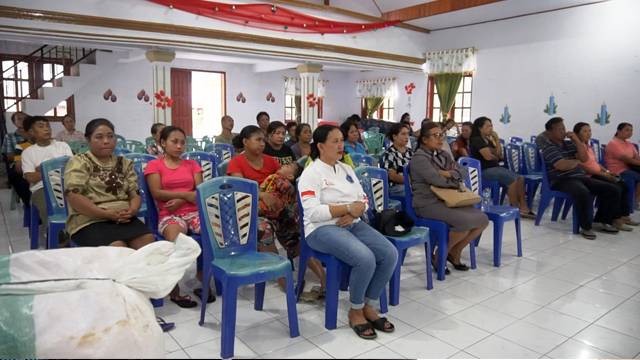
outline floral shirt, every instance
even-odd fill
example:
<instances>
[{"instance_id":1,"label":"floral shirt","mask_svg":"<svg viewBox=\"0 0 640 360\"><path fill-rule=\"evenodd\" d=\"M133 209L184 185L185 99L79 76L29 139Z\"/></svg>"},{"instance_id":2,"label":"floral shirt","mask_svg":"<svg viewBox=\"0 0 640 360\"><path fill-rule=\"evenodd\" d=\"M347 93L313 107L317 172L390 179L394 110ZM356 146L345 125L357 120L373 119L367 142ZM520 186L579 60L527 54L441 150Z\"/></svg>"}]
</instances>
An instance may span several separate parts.
<instances>
[{"instance_id":1,"label":"floral shirt","mask_svg":"<svg viewBox=\"0 0 640 360\"><path fill-rule=\"evenodd\" d=\"M132 161L120 156L112 156L107 165L101 162L89 151L85 153L76 155L70 159L65 168L64 181L65 194L72 192L77 193L86 197L99 207L106 209L127 209L132 192L138 193L137 176L134 170ZM68 206L69 214L66 224L67 232L72 235L84 227L97 222L107 221L107 219L91 217L78 212L73 207Z\"/></svg>"}]
</instances>

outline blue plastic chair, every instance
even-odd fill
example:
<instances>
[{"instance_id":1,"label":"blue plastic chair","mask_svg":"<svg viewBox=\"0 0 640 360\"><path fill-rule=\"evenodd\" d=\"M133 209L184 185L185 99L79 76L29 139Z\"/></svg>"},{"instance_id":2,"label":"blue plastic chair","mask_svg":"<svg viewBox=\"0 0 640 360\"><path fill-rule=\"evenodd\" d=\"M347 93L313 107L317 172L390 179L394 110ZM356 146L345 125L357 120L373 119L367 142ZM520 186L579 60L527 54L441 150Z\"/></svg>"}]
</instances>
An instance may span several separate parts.
<instances>
[{"instance_id":1,"label":"blue plastic chair","mask_svg":"<svg viewBox=\"0 0 640 360\"><path fill-rule=\"evenodd\" d=\"M537 135L531 135L530 138L530 143L534 144L536 143Z\"/></svg>"},{"instance_id":2,"label":"blue plastic chair","mask_svg":"<svg viewBox=\"0 0 640 360\"><path fill-rule=\"evenodd\" d=\"M558 214L563 202L567 202L567 206L573 202L569 194L563 192L552 190L548 178L548 173L547 166L544 161L544 157L539 150L538 154L541 164L542 174L541 193L540 200L536 217L535 225L538 226L546 209L553 198L554 202L554 207L552 215L552 221L556 221ZM579 234L579 223L576 211L574 207L573 212L573 234Z\"/></svg>"},{"instance_id":3,"label":"blue plastic chair","mask_svg":"<svg viewBox=\"0 0 640 360\"><path fill-rule=\"evenodd\" d=\"M63 156L41 162L41 171L48 217L47 232L47 247L50 249L58 248L58 232L64 230L68 213L64 193L64 181L63 179L65 167L70 158L69 156Z\"/></svg>"},{"instance_id":4,"label":"blue plastic chair","mask_svg":"<svg viewBox=\"0 0 640 360\"><path fill-rule=\"evenodd\" d=\"M394 306L399 304L400 278L401 270L408 248L418 245L423 244L425 249L426 277L426 289L429 290L433 289L431 255L432 253L429 238L429 230L424 227L414 226L409 233L402 236L385 236L396 248L400 257L397 263L389 285L389 304ZM355 172L369 200L369 207L367 213L371 224L374 224L375 212L380 212L389 208L388 181L386 170L374 167L366 166L356 168Z\"/></svg>"},{"instance_id":5,"label":"blue plastic chair","mask_svg":"<svg viewBox=\"0 0 640 360\"><path fill-rule=\"evenodd\" d=\"M315 250L310 247L306 241L304 229L304 221L300 221L300 249L298 275L295 292L298 300L303 290L305 282L304 279L309 258L313 257L322 263L326 269L325 313L325 328L329 330L335 329L337 325L338 298L340 289L347 289L348 280L350 269L348 265L332 255ZM380 313L388 313L386 297L386 290L380 295ZM300 219L304 219L304 213L299 192L297 197Z\"/></svg>"},{"instance_id":6,"label":"blue plastic chair","mask_svg":"<svg viewBox=\"0 0 640 360\"><path fill-rule=\"evenodd\" d=\"M361 166L375 166L375 160L372 156L358 153L351 153L350 156L353 162L356 167Z\"/></svg>"},{"instance_id":7,"label":"blue plastic chair","mask_svg":"<svg viewBox=\"0 0 640 360\"><path fill-rule=\"evenodd\" d=\"M120 135L116 134L115 137L116 137L117 145L115 146L122 148L126 148L126 138Z\"/></svg>"},{"instance_id":8,"label":"blue plastic chair","mask_svg":"<svg viewBox=\"0 0 640 360\"><path fill-rule=\"evenodd\" d=\"M420 226L429 228L430 245L431 249L437 248L436 256L438 260L437 271L437 279L441 281L445 280L445 273L448 251L449 225L442 221L426 218L418 217L413 207L413 192L411 187L410 172L410 165L403 167L403 173L405 189L406 203L405 212L411 217L414 222L414 226ZM470 250L471 268L475 269L476 265L475 256L475 246L469 246Z\"/></svg>"},{"instance_id":9,"label":"blue plastic chair","mask_svg":"<svg viewBox=\"0 0 640 360\"><path fill-rule=\"evenodd\" d=\"M197 199L202 230L203 245L203 250L207 253L205 258L213 260L204 263L203 274L203 294L209 294L209 282L212 275L221 281L222 287L221 349L220 358L231 358L234 354L234 344L238 287L249 284L255 284L255 310L262 310L265 290L265 281L286 277L286 295L290 337L299 337L298 322L291 264L287 258L271 253L257 251L258 201L258 184L253 181L241 178L222 176L201 184L197 188ZM202 301L199 325L203 325L206 311L206 302Z\"/></svg>"},{"instance_id":10,"label":"blue plastic chair","mask_svg":"<svg viewBox=\"0 0 640 360\"><path fill-rule=\"evenodd\" d=\"M501 256L504 222L513 220L515 223L517 251L517 256L522 258L521 227L521 221L519 209L511 206L496 205L482 206L479 203L476 207L481 209L488 216L489 220L493 222L493 247L494 251L493 258L494 266L498 268L501 264ZM474 192L479 195L482 187L482 178L480 162L476 159L466 157L462 157L457 161L461 166L465 166L468 170L468 175L465 180L465 185ZM476 247L480 239L474 243Z\"/></svg>"},{"instance_id":11,"label":"blue plastic chair","mask_svg":"<svg viewBox=\"0 0 640 360\"><path fill-rule=\"evenodd\" d=\"M217 143L210 143L212 144L207 144L205 148L205 152L214 153L218 159L218 163L221 163L226 160L230 160L234 156L235 152L234 148L231 144Z\"/></svg>"},{"instance_id":12,"label":"blue plastic chair","mask_svg":"<svg viewBox=\"0 0 640 360\"><path fill-rule=\"evenodd\" d=\"M114 150L113 154L116 156L123 156L123 155L131 153L132 152L128 149L124 147L116 147Z\"/></svg>"},{"instance_id":13,"label":"blue plastic chair","mask_svg":"<svg viewBox=\"0 0 640 360\"><path fill-rule=\"evenodd\" d=\"M156 159L156 157L152 155L148 154L134 153L124 154L123 157L133 161L134 170L136 173L138 180L138 187L140 192L141 200L141 205L138 211L138 217L144 218L147 225L151 224L151 220L148 213L147 196L148 192L144 175L144 171L149 161Z\"/></svg>"},{"instance_id":14,"label":"blue plastic chair","mask_svg":"<svg viewBox=\"0 0 640 360\"><path fill-rule=\"evenodd\" d=\"M525 173L529 175L542 175L542 165L539 158L538 154L537 145L534 143L525 143L522 148Z\"/></svg>"},{"instance_id":15,"label":"blue plastic chair","mask_svg":"<svg viewBox=\"0 0 640 360\"><path fill-rule=\"evenodd\" d=\"M525 142L524 141L522 137L512 136L511 138L510 136L509 143L512 144L517 145L521 145Z\"/></svg>"},{"instance_id":16,"label":"blue plastic chair","mask_svg":"<svg viewBox=\"0 0 640 360\"><path fill-rule=\"evenodd\" d=\"M590 138L590 144L594 153L596 160L599 164L604 164L604 155L600 146L600 141L597 139L592 138L591 140Z\"/></svg>"},{"instance_id":17,"label":"blue plastic chair","mask_svg":"<svg viewBox=\"0 0 640 360\"><path fill-rule=\"evenodd\" d=\"M182 155L182 159L188 159L197 161L202 169L203 173L203 181L205 182L210 180L217 176L218 176L217 166L218 162L218 159L215 155L201 151L195 151L191 152L187 152Z\"/></svg>"},{"instance_id":18,"label":"blue plastic chair","mask_svg":"<svg viewBox=\"0 0 640 360\"><path fill-rule=\"evenodd\" d=\"M507 144L506 149L507 155L506 159L510 170L520 175L524 178L527 197L527 206L531 208L536 193L539 186L542 181L542 176L539 174L527 174L526 165L523 156L523 151L521 145Z\"/></svg>"},{"instance_id":19,"label":"blue plastic chair","mask_svg":"<svg viewBox=\"0 0 640 360\"><path fill-rule=\"evenodd\" d=\"M226 176L227 174L227 170L230 160L226 160L222 162L217 166L218 175L221 176Z\"/></svg>"}]
</instances>

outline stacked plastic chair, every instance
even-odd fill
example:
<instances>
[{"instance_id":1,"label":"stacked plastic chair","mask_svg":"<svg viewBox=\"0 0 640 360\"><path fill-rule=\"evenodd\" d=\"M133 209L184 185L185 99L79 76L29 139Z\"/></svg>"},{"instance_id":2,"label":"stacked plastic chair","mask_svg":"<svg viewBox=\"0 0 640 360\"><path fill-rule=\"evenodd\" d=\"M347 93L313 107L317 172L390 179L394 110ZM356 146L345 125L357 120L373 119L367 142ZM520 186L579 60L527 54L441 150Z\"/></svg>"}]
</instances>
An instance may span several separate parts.
<instances>
[{"instance_id":1,"label":"stacked plastic chair","mask_svg":"<svg viewBox=\"0 0 640 360\"><path fill-rule=\"evenodd\" d=\"M47 248L52 249L58 248L58 235L60 231L64 230L68 213L64 193L64 181L63 179L65 167L70 158L69 156L63 156L41 162L41 171L48 217L47 232Z\"/></svg>"}]
</instances>

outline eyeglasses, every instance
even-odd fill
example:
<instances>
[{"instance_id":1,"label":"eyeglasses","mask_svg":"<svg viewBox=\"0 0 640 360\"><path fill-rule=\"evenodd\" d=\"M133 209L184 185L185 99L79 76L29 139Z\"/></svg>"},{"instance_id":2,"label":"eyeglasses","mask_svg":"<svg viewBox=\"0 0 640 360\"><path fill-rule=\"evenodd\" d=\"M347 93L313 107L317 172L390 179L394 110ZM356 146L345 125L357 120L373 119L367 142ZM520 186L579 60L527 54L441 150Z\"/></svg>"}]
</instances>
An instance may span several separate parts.
<instances>
[{"instance_id":1,"label":"eyeglasses","mask_svg":"<svg viewBox=\"0 0 640 360\"><path fill-rule=\"evenodd\" d=\"M445 137L445 134L443 133L434 133L429 135L430 137L439 138L441 139Z\"/></svg>"}]
</instances>

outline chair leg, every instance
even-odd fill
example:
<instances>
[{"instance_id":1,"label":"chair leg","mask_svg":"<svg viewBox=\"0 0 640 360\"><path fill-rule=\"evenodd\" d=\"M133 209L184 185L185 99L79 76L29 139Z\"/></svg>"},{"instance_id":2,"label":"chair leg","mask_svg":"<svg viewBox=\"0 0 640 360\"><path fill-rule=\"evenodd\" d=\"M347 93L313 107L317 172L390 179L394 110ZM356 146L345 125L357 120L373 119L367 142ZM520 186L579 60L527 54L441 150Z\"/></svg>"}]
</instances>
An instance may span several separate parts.
<instances>
[{"instance_id":1,"label":"chair leg","mask_svg":"<svg viewBox=\"0 0 640 360\"><path fill-rule=\"evenodd\" d=\"M527 205L529 209L531 209L533 205L533 203L539 184L538 182L530 182L527 187Z\"/></svg>"},{"instance_id":2,"label":"chair leg","mask_svg":"<svg viewBox=\"0 0 640 360\"><path fill-rule=\"evenodd\" d=\"M425 249L425 253L426 271L426 289L429 290L433 289L432 263L431 253L432 254L430 243L429 241L425 241L424 245Z\"/></svg>"},{"instance_id":3,"label":"chair leg","mask_svg":"<svg viewBox=\"0 0 640 360\"><path fill-rule=\"evenodd\" d=\"M517 257L522 257L522 251L521 230L521 221L520 216L516 217L514 222L515 222L516 237L517 245Z\"/></svg>"},{"instance_id":4,"label":"chair leg","mask_svg":"<svg viewBox=\"0 0 640 360\"><path fill-rule=\"evenodd\" d=\"M287 308L289 327L290 333L290 337L296 337L300 335L299 331L299 327L297 314L296 301L294 290L293 281L293 277L291 272L286 272L286 292Z\"/></svg>"},{"instance_id":5,"label":"chair leg","mask_svg":"<svg viewBox=\"0 0 640 360\"><path fill-rule=\"evenodd\" d=\"M388 312L388 303L387 299L386 286L385 286L382 291L379 300L380 309L379 307L380 313L385 314Z\"/></svg>"},{"instance_id":6,"label":"chair leg","mask_svg":"<svg viewBox=\"0 0 640 360\"><path fill-rule=\"evenodd\" d=\"M561 210L563 205L565 201L564 199L556 197L554 200L554 202L551 220L555 222L556 221L557 221Z\"/></svg>"},{"instance_id":7,"label":"chair leg","mask_svg":"<svg viewBox=\"0 0 640 360\"><path fill-rule=\"evenodd\" d=\"M494 234L493 244L494 248L493 250L494 264L495 267L500 267L501 263L501 253L502 241L504 222L499 220L493 222Z\"/></svg>"},{"instance_id":8,"label":"chair leg","mask_svg":"<svg viewBox=\"0 0 640 360\"><path fill-rule=\"evenodd\" d=\"M399 290L400 284L401 264L402 266L400 259L399 259L396 264L394 271L389 282L389 304L393 306L398 305L399 301ZM398 251L401 255L402 259L406 253L406 249L402 250L398 249Z\"/></svg>"},{"instance_id":9,"label":"chair leg","mask_svg":"<svg viewBox=\"0 0 640 360\"><path fill-rule=\"evenodd\" d=\"M572 202L568 200L565 200L564 206L561 219L564 220L566 220L568 214L571 209L572 205Z\"/></svg>"},{"instance_id":10,"label":"chair leg","mask_svg":"<svg viewBox=\"0 0 640 360\"><path fill-rule=\"evenodd\" d=\"M446 260L448 253L448 234L440 233L438 235L438 248L437 252L438 260L438 280L445 281L445 274Z\"/></svg>"},{"instance_id":11,"label":"chair leg","mask_svg":"<svg viewBox=\"0 0 640 360\"><path fill-rule=\"evenodd\" d=\"M237 302L237 285L232 280L226 279L226 285L224 288L222 307L221 332L221 351L220 356L224 359L232 358L234 354L234 348Z\"/></svg>"},{"instance_id":12,"label":"chair leg","mask_svg":"<svg viewBox=\"0 0 640 360\"><path fill-rule=\"evenodd\" d=\"M329 330L334 330L337 326L338 295L339 289L339 278L341 271L341 266L338 264L327 264L326 274L327 278L326 282L327 286L325 298L325 328Z\"/></svg>"},{"instance_id":13,"label":"chair leg","mask_svg":"<svg viewBox=\"0 0 640 360\"><path fill-rule=\"evenodd\" d=\"M265 290L265 282L255 283L254 296L254 309L258 311L264 310L263 309L264 298Z\"/></svg>"},{"instance_id":14,"label":"chair leg","mask_svg":"<svg viewBox=\"0 0 640 360\"><path fill-rule=\"evenodd\" d=\"M308 257L308 253L303 249L299 257L299 263L297 277L296 290L295 288L296 299L298 300L304 288L304 278L306 270L307 263Z\"/></svg>"},{"instance_id":15,"label":"chair leg","mask_svg":"<svg viewBox=\"0 0 640 360\"><path fill-rule=\"evenodd\" d=\"M211 273L211 265L207 263L203 264L202 285L202 292L203 296L207 296L209 295L204 295L209 293ZM200 318L199 325L202 326L204 322L206 311L207 302L201 300Z\"/></svg>"},{"instance_id":16,"label":"chair leg","mask_svg":"<svg viewBox=\"0 0 640 360\"><path fill-rule=\"evenodd\" d=\"M544 212L548 206L550 201L550 196L549 196L543 192L541 195L537 213L536 216L535 225L538 226L544 213Z\"/></svg>"},{"instance_id":17,"label":"chair leg","mask_svg":"<svg viewBox=\"0 0 640 360\"><path fill-rule=\"evenodd\" d=\"M340 290L343 291L347 291L349 283L350 277L351 268L349 266L343 265L342 267L341 265L340 282Z\"/></svg>"},{"instance_id":18,"label":"chair leg","mask_svg":"<svg viewBox=\"0 0 640 360\"><path fill-rule=\"evenodd\" d=\"M578 216L577 210L576 210L575 206L573 207L572 216L573 223L572 226L573 234L579 234L580 230L580 226Z\"/></svg>"},{"instance_id":19,"label":"chair leg","mask_svg":"<svg viewBox=\"0 0 640 360\"><path fill-rule=\"evenodd\" d=\"M469 244L470 252L470 257L471 269L475 269L477 268L476 255L476 249L475 249L479 243L480 236L478 238L474 240Z\"/></svg>"}]
</instances>

